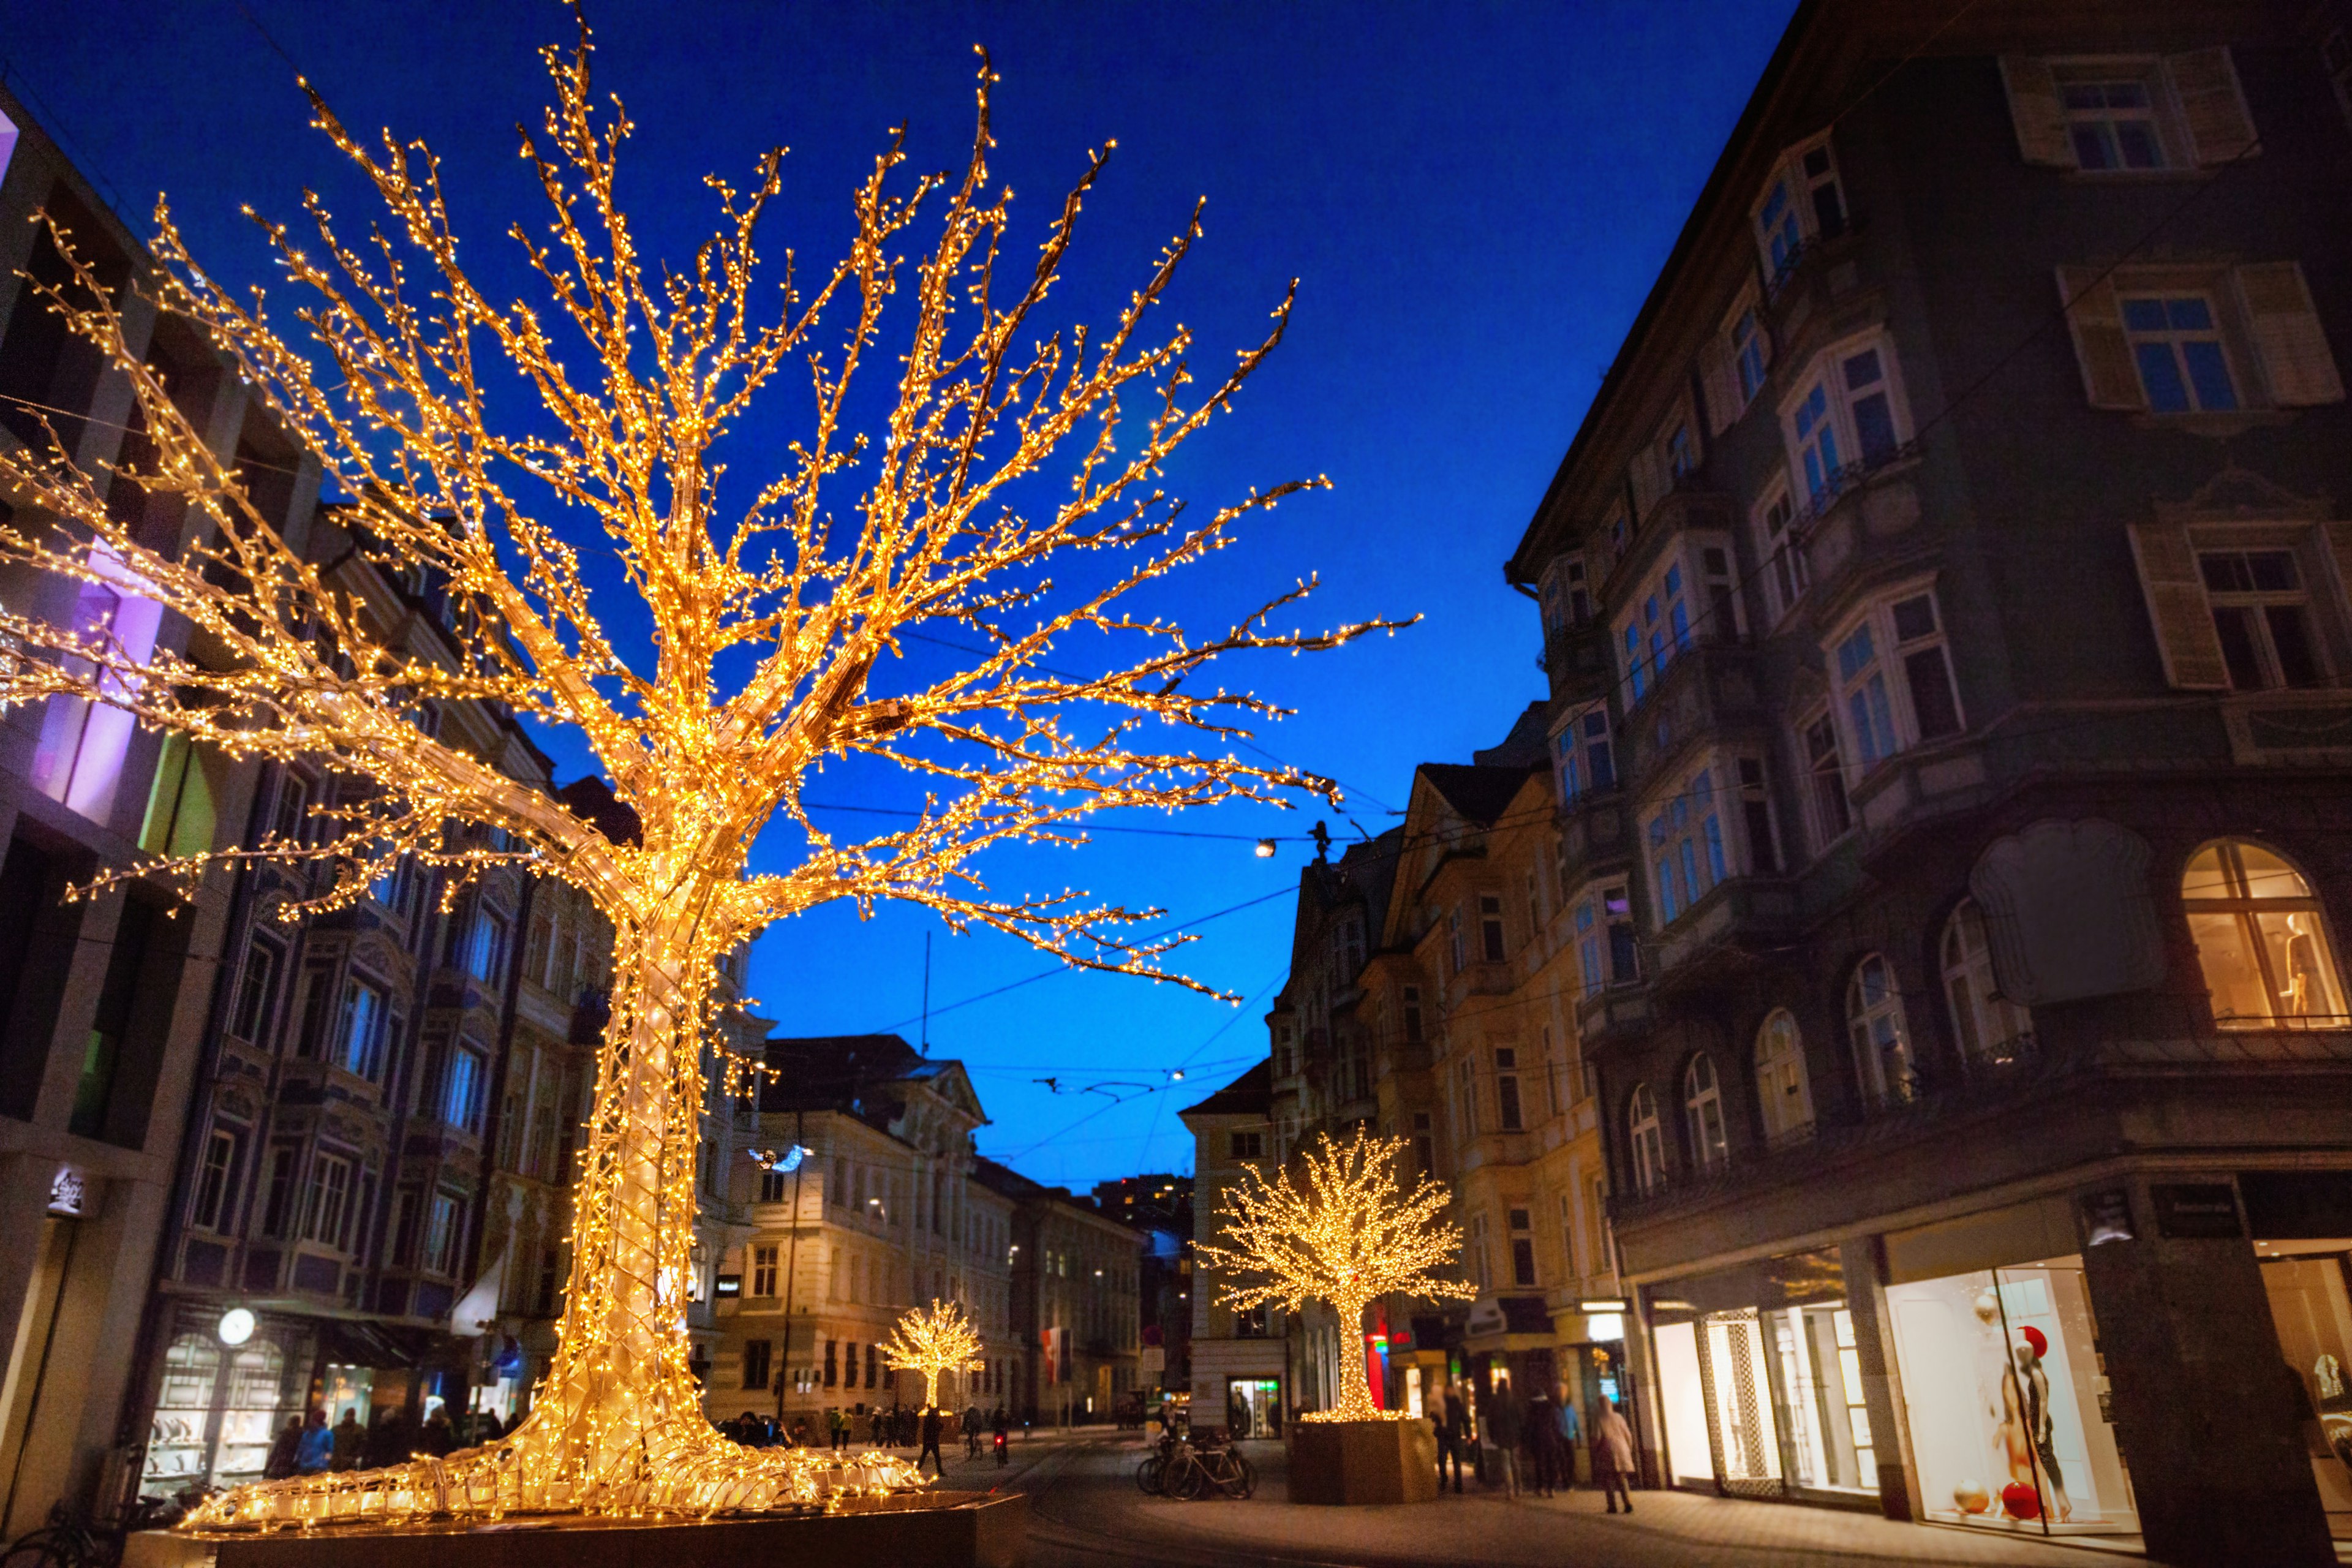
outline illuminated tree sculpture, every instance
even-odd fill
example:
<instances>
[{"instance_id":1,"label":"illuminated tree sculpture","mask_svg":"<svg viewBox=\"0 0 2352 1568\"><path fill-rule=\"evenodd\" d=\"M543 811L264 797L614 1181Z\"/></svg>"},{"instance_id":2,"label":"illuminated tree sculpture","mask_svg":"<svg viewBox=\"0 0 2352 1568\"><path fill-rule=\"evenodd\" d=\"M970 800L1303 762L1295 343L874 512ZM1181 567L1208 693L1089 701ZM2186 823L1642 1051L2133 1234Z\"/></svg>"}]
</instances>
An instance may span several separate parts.
<instances>
[{"instance_id":1,"label":"illuminated tree sculpture","mask_svg":"<svg viewBox=\"0 0 2352 1568\"><path fill-rule=\"evenodd\" d=\"M362 237L306 197L314 239L262 226L301 308L289 315L205 274L159 202L157 306L204 328L257 399L318 457L355 549L446 586L456 658L409 653L380 607L342 591L282 536L246 473L209 447L62 232L74 278L47 300L130 384L141 435L117 464L85 472L59 443L0 456L16 509L0 530L0 560L79 583L84 605L143 597L189 623L187 637L134 653L104 614L1 610L0 704L55 698L104 705L235 757L311 761L341 777L314 845L278 838L173 863L187 879L235 856L331 859L340 869L320 905L349 903L404 857L457 879L503 861L575 884L616 927L612 1008L575 1195L560 1344L523 1426L492 1447L380 1470L257 1484L200 1510L201 1523L562 1510L701 1514L816 1498L840 1479L814 1453L736 1447L703 1417L686 1335L697 1141L719 959L772 922L833 900L900 900L1031 942L1076 966L1188 982L1162 967L1183 934L1138 932L1161 911L1102 905L1076 892L995 896L971 857L1003 841L1080 843L1092 813L1331 793L1325 780L1233 760L1240 726L1281 710L1201 678L1212 659L1239 650L1328 648L1388 622L1309 634L1270 626L1310 582L1197 637L1129 595L1229 543L1236 522L1319 480L1283 484L1192 519L1158 487L1169 458L1231 400L1283 333L1290 300L1229 372L1189 396L1188 334L1142 335L1198 232L1198 209L1105 327L1055 329L1043 310L1108 152L1092 154L1032 258L1007 254L1010 191L990 190L989 70L982 58L976 140L961 174L901 181L896 140L856 189L847 257L813 282L758 285L754 230L779 185L780 152L761 158L745 192L712 178L719 228L682 267L648 263L614 191L625 113L592 95L585 25L574 44L545 50L554 100L520 151L547 195L547 213L509 231L545 289L541 305L496 303L465 264L432 155L419 145L355 137L312 92L316 123L382 198L390 217ZM436 737L434 708L483 700L576 733L643 825L638 843L613 842L555 800ZM905 826L872 837L836 837L802 791L825 763L904 769L930 792ZM725 437L779 417L761 395L802 374L814 404L775 474L744 482L722 463ZM138 490L158 508L193 509L184 551L131 525ZM851 385L877 355L883 395L854 403ZM872 439L846 432L845 411L872 404Z\"/></svg>"},{"instance_id":2,"label":"illuminated tree sculpture","mask_svg":"<svg viewBox=\"0 0 2352 1568\"><path fill-rule=\"evenodd\" d=\"M923 1407L936 1406L940 1378L943 1372L972 1370L982 1341L957 1303L942 1303L935 1297L928 1310L908 1310L895 1325L892 1337L879 1347L890 1369L920 1372L925 1379Z\"/></svg>"},{"instance_id":3,"label":"illuminated tree sculpture","mask_svg":"<svg viewBox=\"0 0 2352 1568\"><path fill-rule=\"evenodd\" d=\"M1246 1165L1218 1207L1221 1242L1195 1244L1202 1265L1239 1277L1220 1288L1219 1300L1240 1310L1272 1304L1295 1314L1310 1300L1326 1300L1336 1310L1343 1338L1360 1332L1366 1306L1384 1295L1469 1299L1477 1294L1471 1286L1433 1271L1459 1257L1463 1233L1441 1215L1449 1199L1446 1189L1423 1174L1409 1192L1401 1188L1394 1172L1406 1142L1368 1137L1360 1127L1350 1143L1339 1146L1324 1134L1299 1157L1301 1181L1284 1169L1269 1179L1259 1166ZM1373 1420L1393 1415L1372 1404L1361 1354L1340 1355L1340 1398L1334 1410L1307 1414L1308 1420Z\"/></svg>"}]
</instances>

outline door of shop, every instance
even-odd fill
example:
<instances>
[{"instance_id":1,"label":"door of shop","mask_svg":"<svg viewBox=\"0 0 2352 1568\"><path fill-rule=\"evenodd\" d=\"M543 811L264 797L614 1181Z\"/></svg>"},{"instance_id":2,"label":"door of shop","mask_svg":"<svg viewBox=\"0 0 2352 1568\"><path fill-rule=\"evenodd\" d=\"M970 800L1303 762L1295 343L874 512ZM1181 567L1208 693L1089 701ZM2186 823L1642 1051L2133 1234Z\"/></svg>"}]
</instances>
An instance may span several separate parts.
<instances>
[{"instance_id":1,"label":"door of shop","mask_svg":"<svg viewBox=\"0 0 2352 1568\"><path fill-rule=\"evenodd\" d=\"M1234 1438L1280 1436L1280 1380L1273 1378L1243 1379L1227 1379L1229 1428Z\"/></svg>"}]
</instances>

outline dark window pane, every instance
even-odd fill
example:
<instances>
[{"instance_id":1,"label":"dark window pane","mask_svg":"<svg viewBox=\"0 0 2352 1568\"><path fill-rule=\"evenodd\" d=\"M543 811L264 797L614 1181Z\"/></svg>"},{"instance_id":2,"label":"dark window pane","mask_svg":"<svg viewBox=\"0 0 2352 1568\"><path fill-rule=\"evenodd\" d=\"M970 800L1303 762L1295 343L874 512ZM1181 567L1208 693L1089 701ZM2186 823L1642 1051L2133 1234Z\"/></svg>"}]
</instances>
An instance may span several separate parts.
<instances>
[{"instance_id":1,"label":"dark window pane","mask_svg":"<svg viewBox=\"0 0 2352 1568\"><path fill-rule=\"evenodd\" d=\"M1769 811L1765 802L1752 800L1744 803L1745 824L1754 868L1757 873L1770 874L1779 868L1772 841Z\"/></svg>"},{"instance_id":2,"label":"dark window pane","mask_svg":"<svg viewBox=\"0 0 2352 1568\"><path fill-rule=\"evenodd\" d=\"M1893 458L1898 444L1888 399L1884 393L1875 393L1858 399L1852 407L1863 463L1874 467Z\"/></svg>"},{"instance_id":3,"label":"dark window pane","mask_svg":"<svg viewBox=\"0 0 2352 1568\"><path fill-rule=\"evenodd\" d=\"M2150 407L2154 412L2187 412L2190 407L2188 390L2169 343L2144 342L2135 345L2136 359Z\"/></svg>"},{"instance_id":4,"label":"dark window pane","mask_svg":"<svg viewBox=\"0 0 2352 1568\"><path fill-rule=\"evenodd\" d=\"M2238 606L2214 606L2212 615L2233 689L2259 689L2264 685L2252 626L2252 609Z\"/></svg>"},{"instance_id":5,"label":"dark window pane","mask_svg":"<svg viewBox=\"0 0 2352 1568\"><path fill-rule=\"evenodd\" d=\"M2249 552L2242 557L2244 573L2253 589L2265 592L2294 592L2300 586L2292 552L2284 550Z\"/></svg>"},{"instance_id":6,"label":"dark window pane","mask_svg":"<svg viewBox=\"0 0 2352 1568\"><path fill-rule=\"evenodd\" d=\"M2233 410L2239 405L2221 345L2213 341L2190 341L2181 344L2182 353L2187 362L2189 376L2195 387L2199 407L2208 410Z\"/></svg>"},{"instance_id":7,"label":"dark window pane","mask_svg":"<svg viewBox=\"0 0 2352 1568\"><path fill-rule=\"evenodd\" d=\"M2124 167L2137 170L2157 169L2163 165L2161 150L2149 125L2142 121L2126 121L2116 124L2116 132Z\"/></svg>"},{"instance_id":8,"label":"dark window pane","mask_svg":"<svg viewBox=\"0 0 2352 1568\"><path fill-rule=\"evenodd\" d=\"M1929 596L1923 595L1896 603L1893 607L1893 617L1898 641L1908 641L1933 634L1937 628L1933 601Z\"/></svg>"},{"instance_id":9,"label":"dark window pane","mask_svg":"<svg viewBox=\"0 0 2352 1568\"><path fill-rule=\"evenodd\" d=\"M1612 922L1610 929L1611 975L1612 984L1632 984L1639 978L1635 935L1631 923Z\"/></svg>"},{"instance_id":10,"label":"dark window pane","mask_svg":"<svg viewBox=\"0 0 2352 1568\"><path fill-rule=\"evenodd\" d=\"M1836 182L1832 181L1814 187L1812 194L1818 234L1824 238L1842 235L1846 226L1845 215Z\"/></svg>"},{"instance_id":11,"label":"dark window pane","mask_svg":"<svg viewBox=\"0 0 2352 1568\"><path fill-rule=\"evenodd\" d=\"M1518 1081L1516 1077L1504 1076L1497 1080L1500 1125L1506 1131L1517 1131L1521 1129L1522 1118Z\"/></svg>"},{"instance_id":12,"label":"dark window pane","mask_svg":"<svg viewBox=\"0 0 2352 1568\"><path fill-rule=\"evenodd\" d=\"M1595 789L1613 789L1615 783L1611 748L1607 742L1591 743L1587 750L1590 757L1592 785Z\"/></svg>"},{"instance_id":13,"label":"dark window pane","mask_svg":"<svg viewBox=\"0 0 2352 1568\"><path fill-rule=\"evenodd\" d=\"M2162 300L2140 299L2123 301L2122 311L2126 330L2133 332L2159 332L2166 330L2166 317Z\"/></svg>"},{"instance_id":14,"label":"dark window pane","mask_svg":"<svg viewBox=\"0 0 2352 1568\"><path fill-rule=\"evenodd\" d=\"M2320 674L2309 635L2307 621L2302 605L2276 605L2265 607L2264 613L2284 684L2293 689L2320 685Z\"/></svg>"},{"instance_id":15,"label":"dark window pane","mask_svg":"<svg viewBox=\"0 0 2352 1568\"><path fill-rule=\"evenodd\" d=\"M2244 556L2237 552L2210 552L2200 556L2200 569L2207 589L2216 592L2244 592L2252 590L2253 581Z\"/></svg>"},{"instance_id":16,"label":"dark window pane","mask_svg":"<svg viewBox=\"0 0 2352 1568\"><path fill-rule=\"evenodd\" d=\"M1923 741L1959 732L1961 727L1943 647L1937 646L1908 655L1904 661L1920 737Z\"/></svg>"},{"instance_id":17,"label":"dark window pane","mask_svg":"<svg viewBox=\"0 0 2352 1568\"><path fill-rule=\"evenodd\" d=\"M2200 297L2188 297L2166 300L2167 315L2172 327L2177 331L2211 331L2213 322L2209 303Z\"/></svg>"}]
</instances>

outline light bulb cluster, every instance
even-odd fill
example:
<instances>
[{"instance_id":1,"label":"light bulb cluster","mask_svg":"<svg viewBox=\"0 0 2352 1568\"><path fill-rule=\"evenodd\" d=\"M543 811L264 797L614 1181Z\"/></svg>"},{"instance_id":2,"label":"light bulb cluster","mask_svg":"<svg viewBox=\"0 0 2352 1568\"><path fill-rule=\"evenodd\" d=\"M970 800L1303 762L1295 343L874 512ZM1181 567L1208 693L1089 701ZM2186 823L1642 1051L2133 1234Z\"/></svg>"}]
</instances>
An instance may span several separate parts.
<instances>
[{"instance_id":1,"label":"light bulb cluster","mask_svg":"<svg viewBox=\"0 0 2352 1568\"><path fill-rule=\"evenodd\" d=\"M131 388L145 438L93 473L57 441L0 450L0 563L156 602L178 618L152 653L133 658L103 616L47 619L18 602L0 609L0 705L58 698L110 705L225 756L323 767L337 784L301 836L147 862L121 876L174 875L189 887L241 858L331 865L331 886L296 912L350 904L405 858L443 872L445 901L492 866L565 880L614 927L613 1002L576 1184L560 1345L522 1426L492 1447L385 1468L254 1484L204 1504L196 1526L265 1526L555 1510L700 1515L914 1482L906 1466L873 1454L846 1470L792 1451L740 1449L710 1428L687 1360L698 1114L710 1085L741 1095L768 1069L717 1047L725 957L773 921L834 900L898 900L1024 941L1072 964L1205 988L1163 966L1190 936L1076 891L998 897L971 862L1001 842L1078 844L1096 812L1338 795L1329 781L1231 755L1247 723L1283 710L1201 678L1224 654L1325 648L1410 622L1369 621L1322 633L1272 629L1310 581L1203 637L1124 607L1127 595L1230 543L1237 523L1322 480L1279 484L1195 521L1156 487L1175 449L1221 412L1283 335L1291 300L1232 370L1190 398L1189 335L1140 336L1199 232L1198 211L1105 329L1058 333L1038 319L1108 153L1095 153L1011 300L992 297L1012 193L989 193L989 69L981 62L977 136L963 175L901 182L895 142L858 188L848 256L805 290L755 282L754 231L781 183L775 153L745 194L714 178L719 228L686 268L646 264L614 195L625 116L591 93L585 21L573 46L544 50L555 100L521 150L550 200L550 228L512 230L552 303L496 305L463 267L433 155L419 144L355 137L312 92L316 123L381 197L390 220L348 238L316 196L305 200L315 245L257 218L302 308L290 313L213 279L159 202L153 302L205 331L250 397L321 466L331 523L298 548L238 464L210 447L67 233L50 226L71 280L34 289ZM471 703L572 731L641 828L621 842L441 731L439 712ZM932 791L914 824L858 842L822 829L801 797L809 773L852 755L896 765ZM719 446L779 372L812 378L814 425L781 473L722 514ZM568 529L615 553L641 669L604 630ZM839 423L867 353L889 341L896 400L870 442ZM901 638L922 628L980 639L989 650L934 677L903 662ZM806 842L789 868L749 873L751 849L782 816ZM1071 483L1040 519L1013 510L1057 465ZM1058 674L1073 643L1108 653L1100 676ZM920 218L939 235L905 277L897 253ZM166 510L184 519L184 548L138 526ZM832 349L817 339L828 307L852 318ZM447 606L437 629L417 630L427 598ZM892 300L911 301L911 323L883 327ZM125 484L160 505L112 507Z\"/></svg>"},{"instance_id":2,"label":"light bulb cluster","mask_svg":"<svg viewBox=\"0 0 2352 1568\"><path fill-rule=\"evenodd\" d=\"M1227 1189L1216 1213L1220 1240L1195 1243L1200 1266L1224 1275L1216 1300L1239 1310L1272 1304L1296 1314L1310 1300L1328 1301L1338 1315L1343 1341L1351 1342L1360 1331L1365 1307L1383 1296L1473 1300L1475 1289L1444 1271L1460 1257L1461 1229L1443 1218L1449 1193L1424 1173L1406 1191L1395 1173L1407 1150L1405 1140L1372 1138L1360 1126L1349 1144L1337 1144L1324 1133L1297 1156L1297 1173L1245 1163L1241 1179ZM1400 1416L1371 1401L1362 1354L1342 1350L1339 1402L1331 1410L1302 1414L1306 1420L1370 1420Z\"/></svg>"},{"instance_id":3,"label":"light bulb cluster","mask_svg":"<svg viewBox=\"0 0 2352 1568\"><path fill-rule=\"evenodd\" d=\"M923 1408L937 1407L940 1378L947 1371L978 1371L982 1341L957 1302L943 1303L935 1297L928 1310L910 1310L900 1317L890 1337L879 1348L887 1365L895 1371L917 1371L925 1378Z\"/></svg>"}]
</instances>

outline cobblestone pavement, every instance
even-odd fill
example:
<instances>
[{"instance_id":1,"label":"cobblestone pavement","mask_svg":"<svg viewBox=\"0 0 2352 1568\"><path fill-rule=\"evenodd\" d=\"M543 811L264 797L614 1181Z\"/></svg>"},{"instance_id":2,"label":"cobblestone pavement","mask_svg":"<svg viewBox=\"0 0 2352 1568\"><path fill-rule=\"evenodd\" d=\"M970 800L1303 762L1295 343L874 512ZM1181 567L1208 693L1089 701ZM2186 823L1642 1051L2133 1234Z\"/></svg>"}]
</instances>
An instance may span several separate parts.
<instances>
[{"instance_id":1,"label":"cobblestone pavement","mask_svg":"<svg viewBox=\"0 0 2352 1568\"><path fill-rule=\"evenodd\" d=\"M1805 1565L1918 1564L1929 1568L2021 1565L2024 1568L2119 1568L2148 1560L2107 1549L1893 1522L1874 1516L1810 1507L1704 1498L1683 1493L1640 1492L1633 1516L1608 1517L1597 1494L1584 1489L1550 1500L1507 1500L1492 1495L1444 1493L1437 1504L1362 1508L1311 1508L1285 1501L1283 1449L1277 1443L1247 1446L1262 1481L1253 1500L1183 1503L1141 1496L1131 1479L1143 1449L1131 1434L1033 1441L1004 1483L1029 1494L1032 1568L1096 1568L1104 1563L1150 1563L1160 1568L1229 1568L1246 1563L1295 1563L1318 1568L1715 1568L1719 1565L1801 1568ZM949 1486L976 1485L951 1465Z\"/></svg>"}]
</instances>

